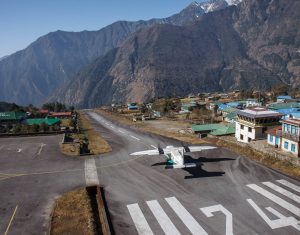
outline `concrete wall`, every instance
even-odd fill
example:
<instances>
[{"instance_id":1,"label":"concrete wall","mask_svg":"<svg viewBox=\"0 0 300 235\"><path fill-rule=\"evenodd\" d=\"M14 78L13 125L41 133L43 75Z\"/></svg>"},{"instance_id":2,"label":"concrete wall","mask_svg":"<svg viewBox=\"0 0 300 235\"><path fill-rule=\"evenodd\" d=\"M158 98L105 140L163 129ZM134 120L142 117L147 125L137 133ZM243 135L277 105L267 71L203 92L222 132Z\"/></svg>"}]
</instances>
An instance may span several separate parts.
<instances>
[{"instance_id":1,"label":"concrete wall","mask_svg":"<svg viewBox=\"0 0 300 235\"><path fill-rule=\"evenodd\" d=\"M299 156L299 143L294 141L283 138L282 139L282 143L281 147L282 151L291 153L296 156ZM292 144L296 145L295 146L295 152L292 151ZM288 147L286 148L285 149L286 145L286 143L285 145L286 141L288 143Z\"/></svg>"},{"instance_id":2,"label":"concrete wall","mask_svg":"<svg viewBox=\"0 0 300 235\"><path fill-rule=\"evenodd\" d=\"M270 137L272 135L268 134L267 137L267 143L274 146L276 145L276 136L272 136L272 141ZM279 138L278 143L279 148L281 145L281 138Z\"/></svg>"}]
</instances>

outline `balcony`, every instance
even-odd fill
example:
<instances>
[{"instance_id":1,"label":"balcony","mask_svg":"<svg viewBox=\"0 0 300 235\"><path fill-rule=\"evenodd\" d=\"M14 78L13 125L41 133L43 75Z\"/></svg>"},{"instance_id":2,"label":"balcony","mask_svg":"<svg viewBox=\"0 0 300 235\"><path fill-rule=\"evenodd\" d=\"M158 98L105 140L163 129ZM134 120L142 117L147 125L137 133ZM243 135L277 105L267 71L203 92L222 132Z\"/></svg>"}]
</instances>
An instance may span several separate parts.
<instances>
[{"instance_id":1,"label":"balcony","mask_svg":"<svg viewBox=\"0 0 300 235\"><path fill-rule=\"evenodd\" d=\"M293 141L298 142L300 141L300 139L299 135L293 134L287 132L283 132L282 135L282 137Z\"/></svg>"}]
</instances>

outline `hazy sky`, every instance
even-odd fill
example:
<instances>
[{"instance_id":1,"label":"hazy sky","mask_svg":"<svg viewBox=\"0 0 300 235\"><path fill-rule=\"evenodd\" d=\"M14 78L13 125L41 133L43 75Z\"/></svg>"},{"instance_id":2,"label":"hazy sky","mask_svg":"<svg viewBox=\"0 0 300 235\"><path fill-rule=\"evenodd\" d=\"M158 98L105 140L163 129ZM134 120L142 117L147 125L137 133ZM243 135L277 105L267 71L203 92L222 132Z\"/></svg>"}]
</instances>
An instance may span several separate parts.
<instances>
[{"instance_id":1,"label":"hazy sky","mask_svg":"<svg viewBox=\"0 0 300 235\"><path fill-rule=\"evenodd\" d=\"M155 18L159 18L168 16L178 12L192 2L192 0L0 0L0 28L1 32L0 41L0 58L4 56L25 48L39 37L50 32L58 30L72 31L93 30L97 30L105 26L118 20L134 20Z\"/></svg>"}]
</instances>

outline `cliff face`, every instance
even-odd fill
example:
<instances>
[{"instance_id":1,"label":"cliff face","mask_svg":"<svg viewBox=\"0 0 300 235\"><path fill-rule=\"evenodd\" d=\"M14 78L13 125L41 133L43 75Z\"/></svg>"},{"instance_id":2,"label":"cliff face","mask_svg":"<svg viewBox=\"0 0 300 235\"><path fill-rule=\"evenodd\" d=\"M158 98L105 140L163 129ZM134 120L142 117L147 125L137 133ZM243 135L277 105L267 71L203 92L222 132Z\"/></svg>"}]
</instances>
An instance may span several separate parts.
<instances>
[{"instance_id":1,"label":"cliff face","mask_svg":"<svg viewBox=\"0 0 300 235\"><path fill-rule=\"evenodd\" d=\"M104 104L129 101L145 101L153 97L170 96L209 91L226 91L236 89L252 88L257 89L270 89L274 84L284 83L298 85L300 80L299 71L300 67L299 58L299 31L297 27L299 23L300 2L291 0L247 0L237 6L229 7L223 10L203 15L197 23L185 26L159 25L141 30L134 34L119 47L80 72L73 81L68 83L58 94L60 101L83 107L92 107Z\"/></svg>"}]
</instances>

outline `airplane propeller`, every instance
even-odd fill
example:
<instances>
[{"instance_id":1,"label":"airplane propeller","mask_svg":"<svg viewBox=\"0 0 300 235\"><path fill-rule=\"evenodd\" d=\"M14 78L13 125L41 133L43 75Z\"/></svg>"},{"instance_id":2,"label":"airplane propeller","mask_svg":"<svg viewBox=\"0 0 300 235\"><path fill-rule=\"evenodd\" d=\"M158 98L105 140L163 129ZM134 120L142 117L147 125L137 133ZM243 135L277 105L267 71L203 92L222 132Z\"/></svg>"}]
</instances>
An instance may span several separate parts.
<instances>
[{"instance_id":1,"label":"airplane propeller","mask_svg":"<svg viewBox=\"0 0 300 235\"><path fill-rule=\"evenodd\" d=\"M161 144L158 144L158 150L159 154L164 154L163 148L159 145Z\"/></svg>"},{"instance_id":2,"label":"airplane propeller","mask_svg":"<svg viewBox=\"0 0 300 235\"><path fill-rule=\"evenodd\" d=\"M185 144L182 142L182 145L186 153L187 152L191 152L190 148Z\"/></svg>"}]
</instances>

